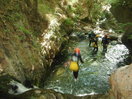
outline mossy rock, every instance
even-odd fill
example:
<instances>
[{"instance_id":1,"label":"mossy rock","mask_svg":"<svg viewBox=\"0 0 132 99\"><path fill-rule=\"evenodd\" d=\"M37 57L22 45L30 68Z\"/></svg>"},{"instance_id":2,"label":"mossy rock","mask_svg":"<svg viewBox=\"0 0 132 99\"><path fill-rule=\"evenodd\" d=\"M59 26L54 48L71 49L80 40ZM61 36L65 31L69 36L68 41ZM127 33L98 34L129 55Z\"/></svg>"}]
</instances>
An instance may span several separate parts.
<instances>
[{"instance_id":1,"label":"mossy rock","mask_svg":"<svg viewBox=\"0 0 132 99\"><path fill-rule=\"evenodd\" d=\"M0 99L13 99L14 96L9 94L8 93L9 88L10 90L10 85L9 84L11 80L17 80L15 78L9 75L2 75L4 76L0 76Z\"/></svg>"}]
</instances>

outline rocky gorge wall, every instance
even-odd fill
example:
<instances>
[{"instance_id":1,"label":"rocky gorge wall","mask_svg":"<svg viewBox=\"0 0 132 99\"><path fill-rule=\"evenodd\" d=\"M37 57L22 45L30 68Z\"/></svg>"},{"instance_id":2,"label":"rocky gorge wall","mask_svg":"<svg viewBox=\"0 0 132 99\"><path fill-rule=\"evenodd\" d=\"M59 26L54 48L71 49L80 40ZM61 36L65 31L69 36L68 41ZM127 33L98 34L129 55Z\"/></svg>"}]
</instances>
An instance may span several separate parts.
<instances>
[{"instance_id":1,"label":"rocky gorge wall","mask_svg":"<svg viewBox=\"0 0 132 99\"><path fill-rule=\"evenodd\" d=\"M16 0L8 0L6 1L2 1L0 5L0 19L1 17L0 26L0 38L1 42L0 47L0 76L2 76L8 74L12 76L18 80L23 83L26 79L27 80L33 81L34 84L39 85L41 81L47 77L46 73L47 73L49 69L53 59L54 58L62 43L65 39L62 38L63 32L61 35L60 30L61 30L58 25L57 21L55 20L56 18L48 19L50 18L45 16L47 15L46 14L42 15L41 14L38 9L38 3L40 3L36 0L30 0L26 1L26 0L22 1ZM49 33L49 35L46 34ZM50 15L52 17L50 14L48 16Z\"/></svg>"},{"instance_id":2,"label":"rocky gorge wall","mask_svg":"<svg viewBox=\"0 0 132 99\"><path fill-rule=\"evenodd\" d=\"M1 1L0 8L0 19L1 17L0 26L0 38L1 42L0 47L0 74L1 76L4 75L8 74L14 77L20 81L23 82L27 79L36 81L33 83L38 83L40 80L46 67L44 67L43 62L42 56L40 52L40 45L37 39L34 35L40 35L37 33L40 33L45 29L47 25L46 26L47 21L44 20L40 17L36 7L35 1L31 2L31 1L24 2L26 1L9 0L5 0L7 1ZM35 69L35 73L34 71Z\"/></svg>"},{"instance_id":3,"label":"rocky gorge wall","mask_svg":"<svg viewBox=\"0 0 132 99\"><path fill-rule=\"evenodd\" d=\"M122 41L126 46L129 50L131 55L132 55L131 52L132 54L132 43L131 45L132 41L132 27L131 29L132 25L132 17L131 19L132 13L131 11L132 7L132 1L124 0L117 0L120 2L118 2L112 6L111 11L119 23L120 23L123 30L125 32L122 38Z\"/></svg>"},{"instance_id":4,"label":"rocky gorge wall","mask_svg":"<svg viewBox=\"0 0 132 99\"><path fill-rule=\"evenodd\" d=\"M89 19L87 20L95 21L97 18L95 14L96 14L97 9L93 10L92 8L96 2L94 2L91 0L88 1L84 0L80 1L76 0L74 1L64 0L60 1L48 0L42 1L44 0L22 0L24 1L16 0L2 0L0 6L0 43L0 76L2 76L8 74L14 77L18 80L23 83L27 79L31 81L35 84L37 85L47 77L47 73L53 61L53 59L60 49L62 43L68 40L68 36L72 31L73 30L75 25L74 24L81 18L87 17ZM83 10L79 9L83 7ZM94 13L91 12L92 9ZM81 12L86 12L85 14Z\"/></svg>"},{"instance_id":5,"label":"rocky gorge wall","mask_svg":"<svg viewBox=\"0 0 132 99\"><path fill-rule=\"evenodd\" d=\"M132 13L131 11L132 7L132 1L124 0L119 0L119 2L113 5L111 10L113 14L117 20L121 25L122 27L123 32L124 30L124 34L122 38L122 41L126 46L129 50L131 58L130 61L130 63L132 62L132 37L131 39L132 35L132 17L131 19ZM120 68L111 75L110 79L111 87L111 92L110 90L111 95L111 99L132 99L132 89L131 84L132 84L131 82L132 78L131 74L132 69L132 65L130 64L130 65L126 65L126 66Z\"/></svg>"}]
</instances>

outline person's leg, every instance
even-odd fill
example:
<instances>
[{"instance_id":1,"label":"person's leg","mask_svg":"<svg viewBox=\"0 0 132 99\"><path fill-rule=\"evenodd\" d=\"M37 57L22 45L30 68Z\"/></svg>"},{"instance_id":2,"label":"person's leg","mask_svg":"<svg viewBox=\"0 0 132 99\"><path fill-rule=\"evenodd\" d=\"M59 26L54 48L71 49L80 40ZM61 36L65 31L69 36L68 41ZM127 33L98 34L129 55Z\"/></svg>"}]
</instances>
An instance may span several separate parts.
<instances>
[{"instance_id":1,"label":"person's leg","mask_svg":"<svg viewBox=\"0 0 132 99\"><path fill-rule=\"evenodd\" d=\"M89 40L89 46L91 46L91 40Z\"/></svg>"},{"instance_id":2,"label":"person's leg","mask_svg":"<svg viewBox=\"0 0 132 99\"><path fill-rule=\"evenodd\" d=\"M98 45L97 47L97 53L98 51Z\"/></svg>"},{"instance_id":3,"label":"person's leg","mask_svg":"<svg viewBox=\"0 0 132 99\"><path fill-rule=\"evenodd\" d=\"M107 44L105 44L104 52L106 53L107 51Z\"/></svg>"},{"instance_id":4,"label":"person's leg","mask_svg":"<svg viewBox=\"0 0 132 99\"><path fill-rule=\"evenodd\" d=\"M107 47L106 49L106 44L103 44L103 51L105 54Z\"/></svg>"},{"instance_id":5,"label":"person's leg","mask_svg":"<svg viewBox=\"0 0 132 99\"><path fill-rule=\"evenodd\" d=\"M93 52L95 52L95 47L93 47Z\"/></svg>"},{"instance_id":6,"label":"person's leg","mask_svg":"<svg viewBox=\"0 0 132 99\"><path fill-rule=\"evenodd\" d=\"M106 51L107 53L107 49L108 45L106 43Z\"/></svg>"},{"instance_id":7,"label":"person's leg","mask_svg":"<svg viewBox=\"0 0 132 99\"><path fill-rule=\"evenodd\" d=\"M95 47L95 53L99 52L98 51L98 47Z\"/></svg>"},{"instance_id":8,"label":"person's leg","mask_svg":"<svg viewBox=\"0 0 132 99\"><path fill-rule=\"evenodd\" d=\"M78 70L77 72L73 72L74 78L77 79L78 75Z\"/></svg>"}]
</instances>

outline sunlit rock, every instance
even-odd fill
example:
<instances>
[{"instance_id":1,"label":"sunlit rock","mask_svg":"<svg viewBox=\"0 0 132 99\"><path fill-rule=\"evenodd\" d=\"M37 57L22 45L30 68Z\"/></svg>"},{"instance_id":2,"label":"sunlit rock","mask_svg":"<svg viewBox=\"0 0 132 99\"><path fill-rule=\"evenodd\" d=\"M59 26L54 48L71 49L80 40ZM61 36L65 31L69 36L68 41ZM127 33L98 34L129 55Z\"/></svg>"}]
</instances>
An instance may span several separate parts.
<instances>
[{"instance_id":1,"label":"sunlit rock","mask_svg":"<svg viewBox=\"0 0 132 99\"><path fill-rule=\"evenodd\" d=\"M132 99L132 64L130 65L128 65L124 67L122 67L114 72L111 76L110 78L111 88L111 94L114 98L115 99Z\"/></svg>"}]
</instances>

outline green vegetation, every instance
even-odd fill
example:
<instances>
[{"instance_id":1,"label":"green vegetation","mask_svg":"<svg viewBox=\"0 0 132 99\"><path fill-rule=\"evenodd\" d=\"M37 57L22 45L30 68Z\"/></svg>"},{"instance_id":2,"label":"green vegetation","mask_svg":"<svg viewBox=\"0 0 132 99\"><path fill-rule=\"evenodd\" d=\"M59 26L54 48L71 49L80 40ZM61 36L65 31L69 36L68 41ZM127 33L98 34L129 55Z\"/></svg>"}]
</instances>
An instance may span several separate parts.
<instances>
[{"instance_id":1,"label":"green vegetation","mask_svg":"<svg viewBox=\"0 0 132 99\"><path fill-rule=\"evenodd\" d=\"M79 17L83 11L83 10L81 5L77 5L76 9L74 11Z\"/></svg>"},{"instance_id":2,"label":"green vegetation","mask_svg":"<svg viewBox=\"0 0 132 99\"><path fill-rule=\"evenodd\" d=\"M129 26L132 26L132 23L130 22L126 23L118 23L118 28L115 29L115 32L118 33L125 33L125 28ZM132 39L132 35L129 35L128 39Z\"/></svg>"},{"instance_id":3,"label":"green vegetation","mask_svg":"<svg viewBox=\"0 0 132 99\"><path fill-rule=\"evenodd\" d=\"M70 18L68 18L64 20L64 24L66 25L70 25L70 26L74 24L73 20Z\"/></svg>"},{"instance_id":4,"label":"green vegetation","mask_svg":"<svg viewBox=\"0 0 132 99\"><path fill-rule=\"evenodd\" d=\"M93 18L92 16L94 22L95 21L101 16L101 12L103 12L98 10L101 9L102 6L97 3L95 3L93 9L92 10L92 14Z\"/></svg>"},{"instance_id":5,"label":"green vegetation","mask_svg":"<svg viewBox=\"0 0 132 99\"><path fill-rule=\"evenodd\" d=\"M39 4L38 9L40 12L40 13L44 14L49 13L53 13L55 11L47 5L45 4Z\"/></svg>"},{"instance_id":6,"label":"green vegetation","mask_svg":"<svg viewBox=\"0 0 132 99\"><path fill-rule=\"evenodd\" d=\"M68 5L67 10L68 13L74 13L78 10L76 9L73 7L70 6L72 5Z\"/></svg>"},{"instance_id":7,"label":"green vegetation","mask_svg":"<svg viewBox=\"0 0 132 99\"><path fill-rule=\"evenodd\" d=\"M20 26L19 29L20 31L26 34L31 34L32 32L28 30L30 29L26 29L24 26Z\"/></svg>"},{"instance_id":8,"label":"green vegetation","mask_svg":"<svg viewBox=\"0 0 132 99\"><path fill-rule=\"evenodd\" d=\"M22 18L22 14L17 12L7 12L9 13L5 13L7 14L2 18L10 22L14 22L13 23L20 20Z\"/></svg>"},{"instance_id":9,"label":"green vegetation","mask_svg":"<svg viewBox=\"0 0 132 99\"><path fill-rule=\"evenodd\" d=\"M112 3L116 3L120 1L121 0L106 0L106 2L111 4Z\"/></svg>"},{"instance_id":10,"label":"green vegetation","mask_svg":"<svg viewBox=\"0 0 132 99\"><path fill-rule=\"evenodd\" d=\"M72 33L73 28L74 24L74 23L73 19L69 18L68 18L63 21L61 26L60 26L63 31L66 31L62 33L66 34L65 33L65 32L69 34Z\"/></svg>"},{"instance_id":11,"label":"green vegetation","mask_svg":"<svg viewBox=\"0 0 132 99\"><path fill-rule=\"evenodd\" d=\"M132 39L132 34L130 35L129 35L128 39Z\"/></svg>"},{"instance_id":12,"label":"green vegetation","mask_svg":"<svg viewBox=\"0 0 132 99\"><path fill-rule=\"evenodd\" d=\"M38 6L38 10L42 15L45 14L53 13L54 11L54 9L53 9L51 4L49 2L45 1L39 0Z\"/></svg>"},{"instance_id":13,"label":"green vegetation","mask_svg":"<svg viewBox=\"0 0 132 99\"><path fill-rule=\"evenodd\" d=\"M24 33L25 34L32 34L34 32L30 32L32 31L25 27L28 27L28 24L25 23L25 24L16 23L15 25L18 30L19 31Z\"/></svg>"},{"instance_id":14,"label":"green vegetation","mask_svg":"<svg viewBox=\"0 0 132 99\"><path fill-rule=\"evenodd\" d=\"M125 26L132 25L132 22L129 22L125 23L121 23L119 24L123 29Z\"/></svg>"}]
</instances>

